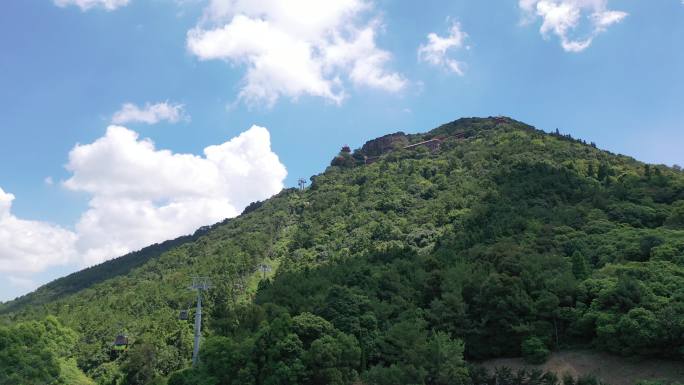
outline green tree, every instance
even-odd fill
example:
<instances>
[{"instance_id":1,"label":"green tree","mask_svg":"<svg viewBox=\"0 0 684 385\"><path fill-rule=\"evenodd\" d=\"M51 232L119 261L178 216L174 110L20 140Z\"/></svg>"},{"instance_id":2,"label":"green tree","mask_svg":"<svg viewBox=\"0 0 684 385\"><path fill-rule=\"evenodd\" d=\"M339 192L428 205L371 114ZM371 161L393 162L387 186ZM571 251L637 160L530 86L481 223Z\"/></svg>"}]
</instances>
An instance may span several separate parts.
<instances>
[{"instance_id":1,"label":"green tree","mask_svg":"<svg viewBox=\"0 0 684 385\"><path fill-rule=\"evenodd\" d=\"M341 385L353 383L357 376L357 369L361 353L358 343L354 337L339 333L337 336L325 335L313 341L309 349L306 354L305 359L309 379L306 383L318 385Z\"/></svg>"},{"instance_id":2,"label":"green tree","mask_svg":"<svg viewBox=\"0 0 684 385\"><path fill-rule=\"evenodd\" d=\"M587 278L589 270L585 257L577 251L575 251L572 256L572 270L573 274L578 280L582 280Z\"/></svg>"},{"instance_id":3,"label":"green tree","mask_svg":"<svg viewBox=\"0 0 684 385\"><path fill-rule=\"evenodd\" d=\"M532 336L527 338L522 342L521 349L524 358L526 362L533 364L539 364L543 363L547 360L550 353L548 349L540 339L536 337Z\"/></svg>"},{"instance_id":4,"label":"green tree","mask_svg":"<svg viewBox=\"0 0 684 385\"><path fill-rule=\"evenodd\" d=\"M158 374L155 368L157 361L157 352L152 344L144 342L138 342L131 347L126 353L126 357L122 365L122 370L125 374L124 381L124 385L144 385L151 384Z\"/></svg>"},{"instance_id":5,"label":"green tree","mask_svg":"<svg viewBox=\"0 0 684 385\"><path fill-rule=\"evenodd\" d=\"M666 223L669 227L676 228L684 228L684 200L681 200L674 203L671 212L666 221Z\"/></svg>"},{"instance_id":6,"label":"green tree","mask_svg":"<svg viewBox=\"0 0 684 385\"><path fill-rule=\"evenodd\" d=\"M460 340L452 340L446 332L436 332L429 341L429 369L430 383L436 385L460 385L467 384L469 379L469 374L463 357L464 349L464 343Z\"/></svg>"}]
</instances>

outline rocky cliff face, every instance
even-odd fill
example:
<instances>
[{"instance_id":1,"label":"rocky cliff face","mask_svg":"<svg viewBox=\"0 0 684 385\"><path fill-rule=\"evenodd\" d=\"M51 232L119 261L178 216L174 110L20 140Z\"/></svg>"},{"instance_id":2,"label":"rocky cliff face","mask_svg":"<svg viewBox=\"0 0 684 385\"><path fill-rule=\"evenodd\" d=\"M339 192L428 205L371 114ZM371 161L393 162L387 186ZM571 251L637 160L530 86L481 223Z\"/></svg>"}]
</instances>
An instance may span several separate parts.
<instances>
[{"instance_id":1,"label":"rocky cliff face","mask_svg":"<svg viewBox=\"0 0 684 385\"><path fill-rule=\"evenodd\" d=\"M402 132L399 132L390 134L368 141L362 146L361 151L363 154L370 157L379 156L395 149L404 147L409 144L409 140L406 134Z\"/></svg>"}]
</instances>

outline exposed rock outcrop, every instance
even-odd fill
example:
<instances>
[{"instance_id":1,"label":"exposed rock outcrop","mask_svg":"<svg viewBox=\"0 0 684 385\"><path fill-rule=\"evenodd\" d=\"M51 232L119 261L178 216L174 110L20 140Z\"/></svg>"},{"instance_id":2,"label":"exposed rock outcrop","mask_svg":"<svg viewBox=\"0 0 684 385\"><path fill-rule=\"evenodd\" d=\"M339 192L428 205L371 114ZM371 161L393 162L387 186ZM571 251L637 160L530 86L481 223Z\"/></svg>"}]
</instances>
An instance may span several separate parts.
<instances>
[{"instance_id":1,"label":"exposed rock outcrop","mask_svg":"<svg viewBox=\"0 0 684 385\"><path fill-rule=\"evenodd\" d=\"M409 140L406 134L402 132L399 132L390 134L368 141L362 146L361 151L364 155L371 157L378 156L399 148L402 148L409 145Z\"/></svg>"}]
</instances>

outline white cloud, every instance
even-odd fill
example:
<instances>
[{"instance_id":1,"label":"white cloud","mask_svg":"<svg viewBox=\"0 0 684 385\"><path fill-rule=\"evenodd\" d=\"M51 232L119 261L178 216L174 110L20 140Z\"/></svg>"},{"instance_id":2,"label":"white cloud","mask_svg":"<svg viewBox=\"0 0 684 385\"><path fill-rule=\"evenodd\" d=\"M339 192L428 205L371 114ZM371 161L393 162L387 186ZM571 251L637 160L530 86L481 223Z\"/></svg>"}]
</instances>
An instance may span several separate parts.
<instances>
[{"instance_id":1,"label":"white cloud","mask_svg":"<svg viewBox=\"0 0 684 385\"><path fill-rule=\"evenodd\" d=\"M132 103L126 103L121 106L123 107L112 116L112 124L122 124L138 122L149 124L155 124L161 121L165 120L171 123L177 123L180 119L189 120L189 116L185 113L183 104L174 104L167 102L152 104L148 103L142 108Z\"/></svg>"},{"instance_id":2,"label":"white cloud","mask_svg":"<svg viewBox=\"0 0 684 385\"><path fill-rule=\"evenodd\" d=\"M347 71L350 79L356 86L367 86L392 92L398 92L405 87L406 81L400 74L393 72L387 72L384 67L391 58L391 53L376 48L375 37L377 26L373 25L356 31L354 39L348 40L338 37L333 40L333 44L326 46L324 52L324 63L329 70L340 69Z\"/></svg>"},{"instance_id":3,"label":"white cloud","mask_svg":"<svg viewBox=\"0 0 684 385\"><path fill-rule=\"evenodd\" d=\"M265 128L256 126L225 143L205 148L203 156L173 153L167 150L158 150L149 139L139 139L135 132L120 126L110 126L105 136L90 144L78 145L71 151L67 167L73 174L64 184L69 190L89 192L92 196L87 210L76 225L78 237L76 245L85 265L91 265L151 244L192 232L199 227L237 215L249 202L266 198L280 191L286 174L285 168L270 148L270 134Z\"/></svg>"},{"instance_id":4,"label":"white cloud","mask_svg":"<svg viewBox=\"0 0 684 385\"><path fill-rule=\"evenodd\" d=\"M212 0L206 9L204 20L187 33L187 46L189 51L201 60L224 60L235 65L247 67L239 97L249 103L264 102L271 106L282 96L296 99L303 95L318 96L338 104L345 98L344 81L348 80L357 86L364 86L395 92L404 88L407 82L401 75L385 68L392 55L376 46L376 34L381 25L377 20L365 18L372 6L364 0L295 0L284 2L277 0Z\"/></svg>"},{"instance_id":5,"label":"white cloud","mask_svg":"<svg viewBox=\"0 0 684 385\"><path fill-rule=\"evenodd\" d=\"M77 265L89 266L146 246L192 232L198 228L237 215L250 201L263 200L280 191L287 173L276 154L271 151L270 134L266 128L255 126L224 143L206 147L203 156L178 153L157 149L151 140L139 138L137 133L121 126L110 126L104 136L90 144L76 145L70 153L67 168L72 174L63 184L67 189L84 192L91 196L88 209L83 213L72 231L43 222L19 219L10 212L14 196L0 189L0 273L22 273L23 284L33 277L26 274L41 272L51 266Z\"/></svg>"},{"instance_id":6,"label":"white cloud","mask_svg":"<svg viewBox=\"0 0 684 385\"><path fill-rule=\"evenodd\" d=\"M129 4L130 0L54 0L54 2L57 6L64 7L71 5L75 5L79 7L82 11L86 11L98 7L103 8L109 11L112 11L118 8L123 7Z\"/></svg>"},{"instance_id":7,"label":"white cloud","mask_svg":"<svg viewBox=\"0 0 684 385\"><path fill-rule=\"evenodd\" d=\"M551 32L558 37L564 50L568 52L580 52L590 46L596 36L605 31L608 27L621 21L629 14L608 9L608 0L519 0L519 6L523 12L523 21L527 23L531 22L538 18L542 18L542 24L539 31L546 39ZM576 31L581 28L584 15L589 25L589 31L581 36Z\"/></svg>"},{"instance_id":8,"label":"white cloud","mask_svg":"<svg viewBox=\"0 0 684 385\"><path fill-rule=\"evenodd\" d=\"M0 188L0 272L36 272L41 271L48 267L67 264L74 261L76 257L75 242L77 237L73 233L58 226L43 222L20 219L13 215L11 211L14 195L7 193Z\"/></svg>"},{"instance_id":9,"label":"white cloud","mask_svg":"<svg viewBox=\"0 0 684 385\"><path fill-rule=\"evenodd\" d=\"M447 56L447 51L464 47L464 41L468 35L462 31L459 23L453 23L449 30L449 35L445 37L441 37L435 33L429 33L427 36L428 42L419 46L418 51L418 57L420 61L428 63L434 66L441 67L447 70L455 73L459 75L464 75L464 63Z\"/></svg>"}]
</instances>

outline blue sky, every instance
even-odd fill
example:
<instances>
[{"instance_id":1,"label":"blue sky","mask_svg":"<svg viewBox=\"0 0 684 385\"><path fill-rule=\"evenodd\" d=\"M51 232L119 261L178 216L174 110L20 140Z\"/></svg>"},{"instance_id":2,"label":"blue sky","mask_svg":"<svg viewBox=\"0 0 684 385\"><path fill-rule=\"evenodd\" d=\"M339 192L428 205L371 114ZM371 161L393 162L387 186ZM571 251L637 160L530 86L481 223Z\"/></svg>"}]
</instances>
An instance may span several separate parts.
<instances>
[{"instance_id":1,"label":"blue sky","mask_svg":"<svg viewBox=\"0 0 684 385\"><path fill-rule=\"evenodd\" d=\"M8 300L56 277L151 243L191 232L194 228L240 212L250 200L263 199L300 178L322 172L342 144L358 147L366 140L394 131L421 132L463 116L507 115L546 130L556 130L597 143L600 147L653 163L684 164L684 48L684 4L679 0L563 0L447 1L331 0L322 8L315 1L167 0L7 0L0 15L0 278L0 300Z\"/></svg>"}]
</instances>

